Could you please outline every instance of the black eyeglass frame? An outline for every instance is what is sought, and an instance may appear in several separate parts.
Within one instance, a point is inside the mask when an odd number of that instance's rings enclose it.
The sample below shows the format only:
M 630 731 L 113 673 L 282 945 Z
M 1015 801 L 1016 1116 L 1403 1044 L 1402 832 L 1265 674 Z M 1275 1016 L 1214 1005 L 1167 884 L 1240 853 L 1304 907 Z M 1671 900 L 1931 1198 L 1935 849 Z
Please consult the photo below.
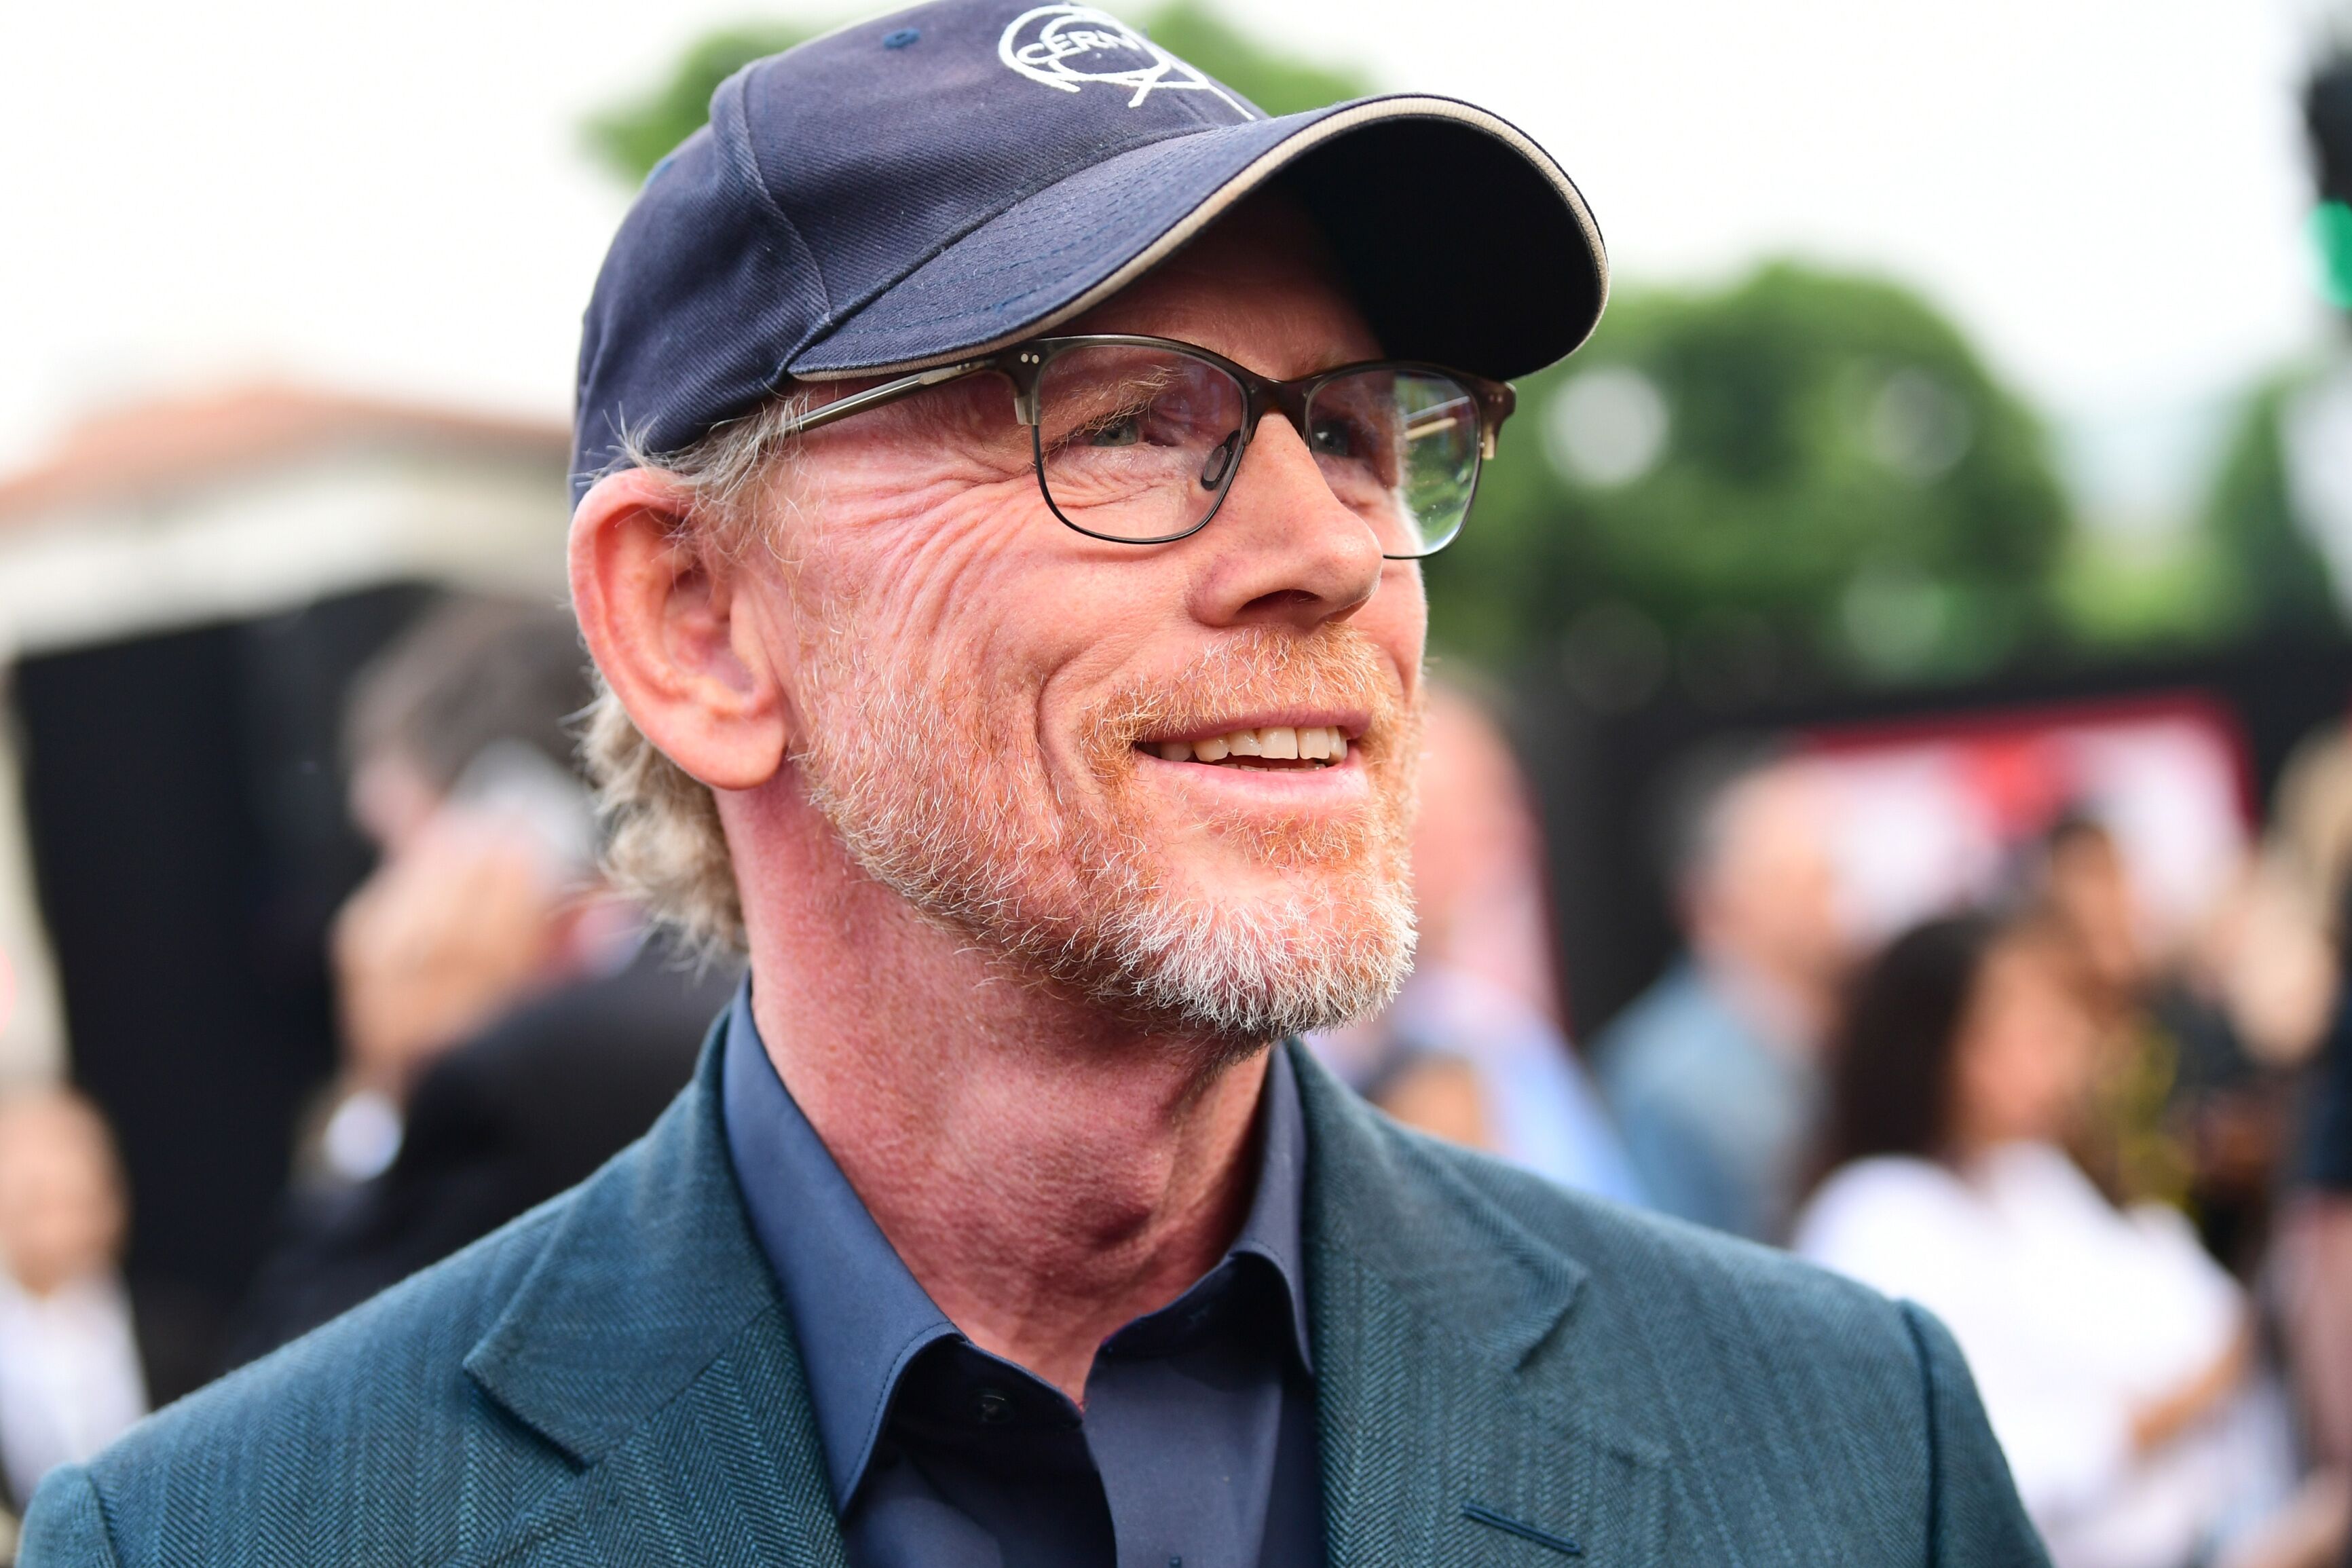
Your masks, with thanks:
M 1441 375 L 1461 384 L 1475 400 L 1479 414 L 1478 469 L 1474 469 L 1462 519 L 1442 544 L 1411 554 L 1384 554 L 1384 560 L 1424 560 L 1457 537 L 1474 502 L 1483 463 L 1494 456 L 1500 427 L 1516 409 L 1516 391 L 1510 384 L 1427 361 L 1381 360 L 1353 363 L 1285 382 L 1265 377 L 1215 352 L 1177 340 L 1135 334 L 1082 334 L 1029 339 L 992 354 L 908 374 L 829 403 L 791 421 L 782 434 L 798 435 L 969 375 L 992 372 L 1005 376 L 1013 385 L 1015 420 L 1032 431 L 1033 468 L 1043 500 L 1059 522 L 1087 537 L 1121 544 L 1159 545 L 1192 537 L 1215 519 L 1237 478 L 1247 449 L 1265 414 L 1277 409 L 1307 441 L 1307 406 L 1321 385 L 1345 376 L 1376 370 Z M 1178 353 L 1211 364 L 1230 375 L 1243 388 L 1244 400 L 1240 447 L 1227 464 L 1211 505 L 1199 521 L 1178 532 L 1142 540 L 1100 533 L 1071 520 L 1057 506 L 1045 481 L 1038 386 L 1045 369 L 1055 357 L 1076 349 L 1097 346 L 1150 348 Z

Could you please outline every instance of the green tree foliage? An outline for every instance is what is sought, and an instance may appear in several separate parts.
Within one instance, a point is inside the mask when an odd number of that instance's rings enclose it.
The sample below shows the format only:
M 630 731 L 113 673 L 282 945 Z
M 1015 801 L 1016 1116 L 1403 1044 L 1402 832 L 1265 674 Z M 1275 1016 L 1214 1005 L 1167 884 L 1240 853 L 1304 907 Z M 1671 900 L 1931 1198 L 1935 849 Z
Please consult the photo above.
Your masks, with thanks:
M 2055 627 L 2049 578 L 2070 529 L 2070 512 L 2036 418 L 1991 377 L 1956 328 L 1916 294 L 1893 283 L 1778 263 L 1721 291 L 1624 290 L 1589 345 L 1563 365 L 1528 379 L 1469 530 L 1427 569 L 1437 639 L 1489 665 L 1508 664 L 1559 639 L 1617 669 L 1612 679 L 1651 687 L 1672 668 L 1726 696 L 1759 693 L 1799 671 L 1878 679 L 1955 679 L 1990 668 Z
M 2270 377 L 2247 399 L 2224 449 L 2200 522 L 2213 572 L 2202 593 L 2217 611 L 2210 618 L 2221 637 L 2338 633 L 2342 624 L 2328 567 L 2299 521 L 2290 489 L 2284 437 L 2287 412 L 2313 383 L 2312 374 L 2300 369 Z
M 709 98 L 719 84 L 747 63 L 790 47 L 814 36 L 818 28 L 795 22 L 765 19 L 712 32 L 690 46 L 664 81 L 644 95 L 615 105 L 591 117 L 583 128 L 587 145 L 600 163 L 632 184 L 641 182 L 654 166 L 707 121 Z

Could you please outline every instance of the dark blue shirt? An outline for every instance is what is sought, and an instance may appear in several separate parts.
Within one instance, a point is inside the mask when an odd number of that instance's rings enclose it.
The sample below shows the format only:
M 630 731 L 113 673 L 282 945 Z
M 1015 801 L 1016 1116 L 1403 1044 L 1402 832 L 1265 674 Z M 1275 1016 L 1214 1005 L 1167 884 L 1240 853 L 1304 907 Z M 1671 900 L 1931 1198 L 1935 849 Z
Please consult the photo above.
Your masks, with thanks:
M 815 1421 L 853 1568 L 1291 1568 L 1323 1561 L 1300 1225 L 1306 1131 L 1292 1069 L 1283 1050 L 1273 1053 L 1259 1115 L 1260 1167 L 1249 1217 L 1225 1258 L 1171 1304 L 1131 1322 L 1101 1344 L 1088 1376 L 1084 1413 L 1054 1386 L 965 1339 L 906 1268 L 773 1069 L 751 1014 L 747 983 L 728 1016 L 723 1101 L 730 1152 L 755 1231 L 781 1284 L 805 1366 Z

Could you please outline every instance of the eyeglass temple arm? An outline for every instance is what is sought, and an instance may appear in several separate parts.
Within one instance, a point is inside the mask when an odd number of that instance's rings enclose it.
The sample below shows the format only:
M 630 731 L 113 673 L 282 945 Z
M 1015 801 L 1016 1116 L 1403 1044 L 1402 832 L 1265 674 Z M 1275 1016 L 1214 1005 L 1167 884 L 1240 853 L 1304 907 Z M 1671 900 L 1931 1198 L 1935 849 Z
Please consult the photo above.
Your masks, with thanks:
M 898 400 L 915 392 L 995 366 L 998 361 L 994 357 L 963 362 L 910 374 L 835 400 L 791 420 L 782 434 L 793 436 L 816 429 L 851 416 Z

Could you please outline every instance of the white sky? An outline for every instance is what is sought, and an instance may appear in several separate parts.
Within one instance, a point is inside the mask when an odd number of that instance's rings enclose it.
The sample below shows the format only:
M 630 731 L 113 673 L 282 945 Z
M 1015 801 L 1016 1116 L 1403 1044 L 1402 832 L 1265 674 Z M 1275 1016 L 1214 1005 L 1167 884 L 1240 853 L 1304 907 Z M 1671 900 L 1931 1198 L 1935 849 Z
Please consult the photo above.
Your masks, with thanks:
M 1607 234 L 1621 279 L 1724 276 L 1765 252 L 1875 267 L 1917 282 L 1973 330 L 1998 368 L 2069 424 L 2158 432 L 2326 332 L 2302 228 L 2309 197 L 2294 96 L 2313 38 L 2308 0 L 1223 0 L 1228 14 L 1265 35 L 1369 68 L 1383 86 L 1429 88 L 1481 101 L 1533 132 L 1580 180 Z M 0 0 L 0 469 L 27 459 L 75 414 L 125 396 L 262 374 L 560 416 L 566 411 L 578 315 L 625 195 L 578 152 L 582 114 L 653 80 L 696 32 L 763 9 L 757 0 L 418 0 L 359 7 L 292 0 Z M 2165 439 L 2108 442 L 2160 466 Z M 845 6 L 767 5 L 832 19 Z

